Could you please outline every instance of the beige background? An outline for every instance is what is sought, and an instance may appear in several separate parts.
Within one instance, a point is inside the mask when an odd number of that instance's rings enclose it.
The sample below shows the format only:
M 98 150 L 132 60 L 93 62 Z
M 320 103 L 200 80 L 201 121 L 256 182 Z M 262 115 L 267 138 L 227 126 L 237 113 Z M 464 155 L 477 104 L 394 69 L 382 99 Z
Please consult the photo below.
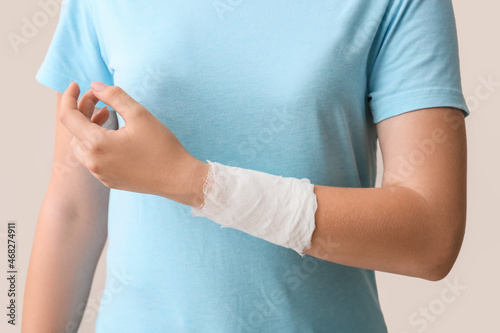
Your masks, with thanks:
M 380 297 L 390 332 L 401 333 L 427 332 L 431 333 L 500 332 L 500 322 L 498 318 L 500 311 L 500 269 L 499 265 L 500 243 L 500 183 L 499 179 L 500 163 L 500 85 L 488 88 L 482 82 L 490 76 L 500 84 L 500 25 L 498 17 L 500 2 L 492 0 L 454 0 L 459 33 L 463 85 L 472 113 L 467 119 L 469 158 L 469 182 L 468 227 L 461 254 L 453 270 L 444 281 L 432 282 L 389 274 L 378 274 Z M 15 53 L 6 37 L 9 32 L 20 32 L 23 17 L 31 18 L 42 10 L 37 1 L 2 1 L 0 8 L 1 53 L 0 59 L 2 114 L 0 137 L 1 152 L 0 175 L 0 268 L 3 277 L 7 270 L 6 247 L 7 220 L 17 220 L 18 226 L 18 324 L 20 319 L 25 279 L 38 212 L 49 180 L 53 150 L 55 121 L 55 92 L 37 83 L 34 76 L 43 59 L 57 23 L 57 16 L 51 17 L 39 29 L 38 33 Z M 101 259 L 90 296 L 92 302 L 98 302 L 103 289 L 104 263 Z M 20 332 L 20 325 L 13 327 L 6 324 L 5 310 L 0 310 L 0 332 Z M 2 278 L 0 284 L 0 308 L 5 309 L 7 288 L 6 278 Z M 95 310 L 83 324 L 79 332 L 93 332 Z M 427 308 L 429 314 L 427 318 L 419 313 Z M 463 289 L 449 288 L 458 283 Z

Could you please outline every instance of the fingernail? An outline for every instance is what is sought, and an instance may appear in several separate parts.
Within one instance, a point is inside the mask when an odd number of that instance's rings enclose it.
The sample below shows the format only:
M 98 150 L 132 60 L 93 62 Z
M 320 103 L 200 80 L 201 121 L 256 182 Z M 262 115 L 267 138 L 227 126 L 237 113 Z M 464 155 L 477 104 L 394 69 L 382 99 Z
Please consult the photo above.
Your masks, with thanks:
M 107 86 L 107 85 L 101 82 L 95 81 L 90 84 L 91 88 L 98 92 L 99 92 L 106 88 Z

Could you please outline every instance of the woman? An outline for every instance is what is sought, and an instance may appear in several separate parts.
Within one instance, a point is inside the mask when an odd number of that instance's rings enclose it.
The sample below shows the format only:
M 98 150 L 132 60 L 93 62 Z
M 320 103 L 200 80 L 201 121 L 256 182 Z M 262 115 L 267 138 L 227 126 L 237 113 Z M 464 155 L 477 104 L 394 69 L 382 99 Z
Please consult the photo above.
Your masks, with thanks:
M 58 92 L 56 136 L 53 173 L 40 213 L 27 281 L 22 332 L 75 331 L 82 320 L 92 320 L 92 312 L 84 311 L 95 267 L 108 236 L 106 285 L 96 323 L 96 332 L 388 332 L 378 300 L 374 269 L 436 281 L 448 274 L 459 252 L 465 228 L 466 186 L 466 148 L 464 119 L 469 113 L 461 91 L 456 31 L 451 0 L 317 1 L 313 4 L 298 1 L 124 2 L 74 0 L 63 3 L 59 25 L 36 79 Z M 218 193 L 234 199 L 227 201 L 207 197 L 214 185 L 214 163 L 232 175 Z M 375 188 L 377 138 L 380 143 L 384 164 L 382 187 Z M 205 211 L 211 204 L 223 208 Z

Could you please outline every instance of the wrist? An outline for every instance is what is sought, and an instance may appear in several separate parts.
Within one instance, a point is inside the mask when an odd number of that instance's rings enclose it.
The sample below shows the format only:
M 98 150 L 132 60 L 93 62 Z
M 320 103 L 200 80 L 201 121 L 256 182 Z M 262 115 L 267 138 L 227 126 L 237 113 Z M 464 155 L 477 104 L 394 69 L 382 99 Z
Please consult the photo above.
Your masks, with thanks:
M 197 159 L 196 159 L 193 164 L 191 171 L 191 174 L 188 187 L 188 194 L 189 200 L 188 205 L 198 208 L 202 206 L 204 202 L 204 187 L 210 167 L 210 165 Z
M 162 170 L 160 180 L 155 185 L 156 190 L 147 193 L 158 195 L 185 205 L 196 207 L 200 207 L 204 201 L 204 196 L 203 189 L 205 181 L 210 165 L 199 160 L 190 155 L 178 160 L 178 164 L 172 170 Z

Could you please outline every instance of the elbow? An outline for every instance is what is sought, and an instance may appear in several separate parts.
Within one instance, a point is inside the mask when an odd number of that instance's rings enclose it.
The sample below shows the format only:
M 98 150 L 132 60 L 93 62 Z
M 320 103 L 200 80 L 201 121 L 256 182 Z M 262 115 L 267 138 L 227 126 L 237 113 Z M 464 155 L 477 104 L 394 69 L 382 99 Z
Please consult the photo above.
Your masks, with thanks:
M 447 243 L 445 241 L 437 246 L 429 246 L 428 254 L 423 259 L 425 263 L 422 266 L 420 277 L 426 280 L 433 281 L 439 281 L 447 277 L 454 266 L 457 258 L 459 254 L 463 237 L 458 237 Z
M 410 261 L 405 261 L 404 268 L 399 271 L 399 274 L 419 278 L 430 281 L 439 281 L 447 277 L 453 268 L 459 252 L 459 248 L 443 252 L 441 247 L 439 250 L 435 247 L 430 246 L 426 246 L 425 249 L 421 249 L 418 254 L 413 256 Z
M 461 248 L 465 231 L 465 218 L 458 222 L 454 221 L 456 223 L 449 223 L 448 226 L 453 226 L 431 233 L 435 236 L 427 238 L 430 240 L 425 244 L 425 249 L 422 253 L 420 260 L 420 277 L 426 280 L 433 281 L 439 281 L 447 277 L 454 266 Z
M 421 278 L 426 280 L 435 282 L 444 279 L 449 274 L 452 269 L 454 265 L 454 260 L 447 259 L 447 260 L 443 259 L 435 263 L 427 265 L 420 275 Z

